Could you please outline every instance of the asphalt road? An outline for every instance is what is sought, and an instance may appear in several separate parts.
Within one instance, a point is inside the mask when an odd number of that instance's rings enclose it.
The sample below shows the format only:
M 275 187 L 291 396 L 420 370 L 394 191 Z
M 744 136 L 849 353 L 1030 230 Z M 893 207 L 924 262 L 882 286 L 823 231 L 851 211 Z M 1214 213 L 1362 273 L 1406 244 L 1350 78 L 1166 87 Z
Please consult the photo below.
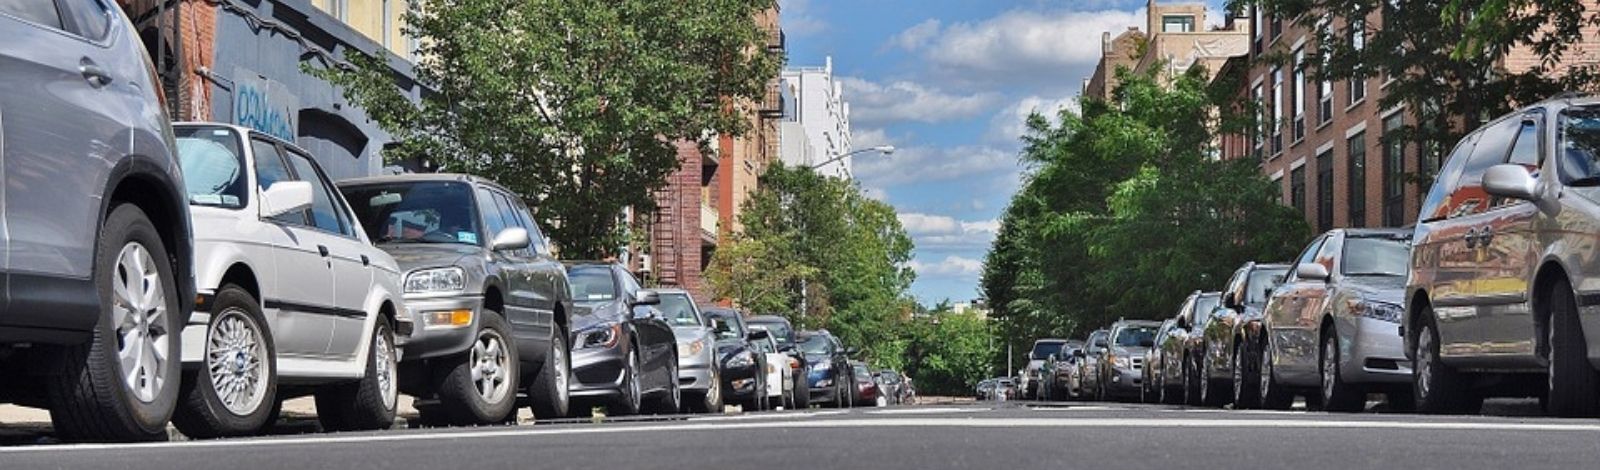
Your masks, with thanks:
M 375 433 L 307 434 L 252 439 L 125 445 L 0 446 L 0 468 L 129 469 L 462 469 L 469 468 L 610 469 L 958 469 L 987 467 L 1013 469 L 1200 469 L 1221 468 L 1282 469 L 1447 469 L 1600 468 L 1600 420 L 1562 420 L 1539 418 L 1231 411 L 1125 404 L 1074 404 L 1028 405 L 1016 403 L 785 412 L 618 423 L 575 423 L 469 428 L 396 430 Z

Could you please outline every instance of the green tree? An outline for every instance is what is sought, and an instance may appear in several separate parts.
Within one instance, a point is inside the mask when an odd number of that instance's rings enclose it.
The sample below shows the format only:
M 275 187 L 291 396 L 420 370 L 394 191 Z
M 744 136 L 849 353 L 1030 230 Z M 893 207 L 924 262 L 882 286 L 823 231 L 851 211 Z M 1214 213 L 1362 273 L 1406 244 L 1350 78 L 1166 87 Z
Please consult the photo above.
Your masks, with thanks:
M 773 0 L 730 0 L 710 2 L 667 2 L 652 0 L 414 0 L 405 16 L 406 34 L 421 43 L 415 75 L 426 90 L 418 99 L 402 95 L 382 58 L 355 52 L 346 55 L 351 66 L 311 70 L 343 89 L 347 98 L 361 106 L 397 141 L 385 154 L 387 158 L 430 160 L 444 170 L 488 176 L 531 199 L 534 215 L 569 257 L 598 258 L 610 254 L 628 240 L 619 216 L 627 207 L 654 207 L 649 195 L 677 165 L 676 142 L 702 142 L 707 134 L 744 132 L 739 116 L 725 111 L 728 100 L 763 97 L 765 83 L 777 74 L 782 58 L 760 52 L 766 36 L 753 19 L 756 13 L 773 6 Z
M 902 371 L 914 379 L 919 393 L 933 395 L 967 395 L 975 384 L 990 376 L 990 360 L 995 355 L 987 322 L 973 313 L 947 313 L 911 322 L 905 326 L 906 355 Z

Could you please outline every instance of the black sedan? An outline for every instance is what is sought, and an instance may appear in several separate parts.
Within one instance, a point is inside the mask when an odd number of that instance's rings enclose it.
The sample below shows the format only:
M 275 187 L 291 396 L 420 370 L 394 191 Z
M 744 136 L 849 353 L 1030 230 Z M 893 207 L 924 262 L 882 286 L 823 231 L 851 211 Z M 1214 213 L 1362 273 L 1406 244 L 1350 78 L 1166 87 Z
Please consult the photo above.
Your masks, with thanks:
M 641 288 L 635 279 L 622 266 L 612 263 L 574 263 L 567 268 L 575 306 L 572 317 L 571 358 L 572 381 L 569 387 L 572 400 L 589 405 L 599 404 L 607 407 L 611 415 L 631 415 L 646 409 L 660 413 L 676 413 L 681 403 L 678 376 L 678 357 L 673 329 L 652 306 L 661 302 L 654 291 Z M 573 413 L 586 413 L 589 406 L 572 407 Z
M 768 331 L 751 331 L 740 312 L 725 308 L 707 308 L 702 312 L 710 322 L 715 336 L 718 356 L 721 364 L 724 399 L 739 403 L 751 410 L 766 409 L 766 355 L 759 352 L 750 341 L 768 337 Z

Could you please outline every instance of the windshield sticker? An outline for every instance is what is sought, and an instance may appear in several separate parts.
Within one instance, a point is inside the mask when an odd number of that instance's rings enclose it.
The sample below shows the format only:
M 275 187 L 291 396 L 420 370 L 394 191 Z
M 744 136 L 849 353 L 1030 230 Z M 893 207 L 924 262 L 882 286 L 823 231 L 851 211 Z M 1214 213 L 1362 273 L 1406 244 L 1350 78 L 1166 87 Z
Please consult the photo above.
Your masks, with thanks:
M 459 241 L 467 243 L 477 243 L 477 237 L 475 233 L 471 232 L 462 231 L 457 233 L 456 237 Z

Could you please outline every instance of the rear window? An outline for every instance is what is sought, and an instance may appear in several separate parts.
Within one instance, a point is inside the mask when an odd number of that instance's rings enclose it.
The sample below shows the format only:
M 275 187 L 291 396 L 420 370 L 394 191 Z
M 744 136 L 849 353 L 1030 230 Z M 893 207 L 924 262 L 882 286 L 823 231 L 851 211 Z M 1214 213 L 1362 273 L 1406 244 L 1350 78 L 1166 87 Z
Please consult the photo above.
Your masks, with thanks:
M 791 327 L 781 322 L 752 322 L 751 325 L 759 325 L 767 330 L 779 347 L 788 346 L 792 341 L 791 337 L 792 333 Z

